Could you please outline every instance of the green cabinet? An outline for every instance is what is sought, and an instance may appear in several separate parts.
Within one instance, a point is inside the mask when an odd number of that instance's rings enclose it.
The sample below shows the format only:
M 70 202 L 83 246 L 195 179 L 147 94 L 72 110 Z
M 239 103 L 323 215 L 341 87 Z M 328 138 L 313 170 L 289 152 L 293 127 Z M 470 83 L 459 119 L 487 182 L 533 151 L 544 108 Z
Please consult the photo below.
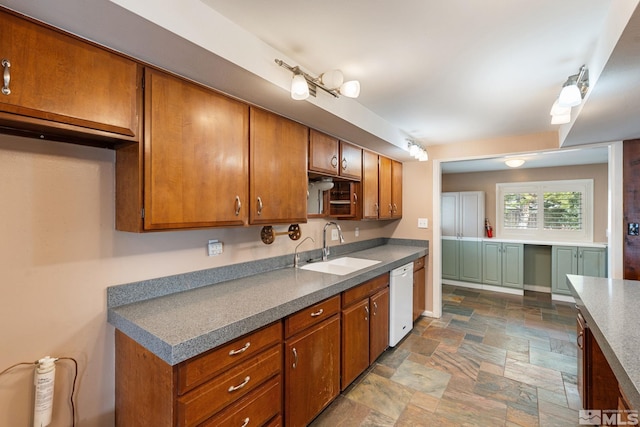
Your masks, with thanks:
M 482 283 L 482 242 L 478 240 L 470 240 L 450 239 L 442 238 L 442 278 L 445 279 L 479 283 Z
M 606 277 L 606 248 L 566 246 L 552 246 L 552 293 L 558 294 L 571 295 L 571 293 L 566 282 L 566 274 L 573 274 L 598 277 Z
M 485 241 L 482 244 L 482 258 L 483 262 L 482 273 L 482 282 L 486 284 L 521 289 L 524 287 L 524 245 L 519 243 L 513 243 Z

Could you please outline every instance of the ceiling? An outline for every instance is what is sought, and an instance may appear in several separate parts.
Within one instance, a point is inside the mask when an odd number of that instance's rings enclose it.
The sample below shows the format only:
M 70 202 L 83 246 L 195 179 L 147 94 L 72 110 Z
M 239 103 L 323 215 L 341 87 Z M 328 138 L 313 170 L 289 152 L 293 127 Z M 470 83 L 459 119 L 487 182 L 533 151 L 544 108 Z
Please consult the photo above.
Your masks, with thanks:
M 407 160 L 406 137 L 426 146 L 556 131 L 563 147 L 640 137 L 640 86 L 637 79 L 640 66 L 640 12 L 635 12 L 640 0 L 482 0 L 451 0 L 443 1 L 405 0 L 401 3 L 379 0 L 304 2 L 297 0 L 180 0 L 60 0 L 50 3 L 37 0 L 0 0 L 1 4 L 153 64 L 201 82 L 330 133 L 401 160 Z M 339 67 L 348 79 L 359 79 L 362 90 L 358 100 L 331 97 L 321 92 L 306 101 L 291 101 L 288 92 L 292 74 L 274 63 L 277 57 L 314 75 Z M 589 66 L 591 87 L 582 106 L 572 109 L 573 122 L 559 127 L 550 125 L 549 110 L 567 76 L 577 73 L 582 64 Z M 565 158 L 576 159 L 577 152 Z

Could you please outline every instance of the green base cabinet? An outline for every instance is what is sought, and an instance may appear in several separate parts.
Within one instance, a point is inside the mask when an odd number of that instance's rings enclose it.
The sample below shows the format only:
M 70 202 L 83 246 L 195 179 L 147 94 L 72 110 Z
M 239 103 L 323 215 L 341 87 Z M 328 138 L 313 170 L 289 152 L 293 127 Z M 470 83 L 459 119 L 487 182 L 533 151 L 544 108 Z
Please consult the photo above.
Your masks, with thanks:
M 459 280 L 459 271 L 458 273 L 459 258 L 458 254 L 459 250 L 459 241 L 454 239 L 442 239 L 442 279 Z
M 482 275 L 482 283 L 497 286 L 501 286 L 520 289 L 524 288 L 524 245 L 516 243 L 507 243 L 484 241 L 482 244 L 482 258 L 483 262 Z
M 572 274 L 597 277 L 606 277 L 606 260 L 607 252 L 606 248 L 583 247 L 569 246 L 552 246 L 552 293 L 567 295 L 572 295 L 566 281 L 566 274 Z
M 476 240 L 442 239 L 442 278 L 445 279 L 477 283 L 482 283 L 482 241 Z

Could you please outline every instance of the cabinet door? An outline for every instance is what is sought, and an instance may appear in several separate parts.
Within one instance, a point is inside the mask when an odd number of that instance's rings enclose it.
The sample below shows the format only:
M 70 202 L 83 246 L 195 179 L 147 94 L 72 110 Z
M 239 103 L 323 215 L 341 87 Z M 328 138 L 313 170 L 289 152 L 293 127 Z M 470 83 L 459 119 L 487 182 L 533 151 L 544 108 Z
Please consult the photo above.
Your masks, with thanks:
M 480 238 L 484 237 L 484 225 L 485 213 L 484 192 L 475 191 L 473 192 L 460 192 L 459 213 L 458 217 L 459 225 L 460 237 L 473 238 Z
M 341 141 L 340 144 L 340 170 L 339 175 L 346 178 L 360 180 L 362 176 L 362 149 L 348 143 Z
M 524 247 L 522 244 L 512 243 L 502 243 L 502 285 L 507 287 L 523 289 L 524 287 L 524 254 Z
M 441 198 L 441 230 L 442 236 L 458 237 L 459 232 L 458 227 L 459 193 L 454 192 L 452 193 L 442 193 Z
M 79 132 L 134 140 L 138 140 L 139 127 L 138 122 L 138 97 L 141 90 L 139 68 L 135 62 L 76 38 L 42 25 L 35 24 L 6 12 L 0 12 L 0 58 L 9 60 L 10 85 L 10 95 L 0 94 L 0 123 L 20 122 L 28 127 L 47 126 L 68 131 L 70 124 Z
M 482 281 L 482 241 L 470 241 L 460 240 L 459 267 L 459 279 L 462 281 L 481 283 Z
M 482 271 L 483 283 L 498 286 L 502 285 L 502 243 L 486 241 L 482 243 L 482 254 L 483 266 Z
M 402 187 L 403 171 L 403 167 L 402 163 L 397 161 L 393 160 L 391 165 L 392 177 L 392 184 L 391 188 L 392 196 L 392 218 L 402 218 Z
M 379 219 L 390 219 L 392 216 L 393 205 L 392 204 L 392 182 L 391 159 L 383 156 L 379 156 Z
M 306 425 L 330 403 L 340 393 L 340 315 L 335 315 L 325 321 L 290 338 L 285 344 L 285 425 L 293 427 Z
M 414 322 L 419 319 L 422 314 L 426 308 L 426 292 L 425 288 L 426 278 L 426 272 L 425 268 L 420 268 L 414 272 L 413 283 L 413 314 Z
M 606 277 L 606 248 L 598 248 L 580 247 L 578 250 L 578 261 L 577 274 L 586 276 L 601 277 Z
M 459 280 L 459 275 L 458 267 L 459 263 L 459 241 L 454 239 L 442 239 L 441 243 L 442 245 L 442 279 Z
M 360 302 L 347 308 L 342 311 L 342 357 L 341 361 L 342 371 L 342 381 L 341 388 L 343 390 L 369 366 L 369 332 L 370 314 L 369 297 Z
M 329 197 L 328 206 L 329 204 L 329 216 L 344 219 L 354 219 L 358 218 L 359 208 L 359 199 L 358 195 L 360 183 L 348 181 L 335 181 L 332 189 L 328 191 Z
M 363 198 L 363 219 L 378 219 L 380 208 L 379 202 L 378 155 L 369 151 L 363 150 L 363 188 L 362 192 Z
M 566 274 L 577 274 L 577 248 L 569 246 L 552 246 L 552 293 L 570 295 L 571 293 L 566 282 Z
M 250 211 L 249 220 L 251 224 L 295 223 L 306 222 L 307 198 L 307 162 L 308 128 L 302 125 L 272 113 L 252 107 L 250 113 Z
M 389 288 L 387 287 L 370 297 L 370 308 L 371 312 L 369 329 L 370 335 L 369 341 L 370 345 L 369 350 L 369 366 L 387 349 L 389 342 Z
M 248 155 L 248 106 L 207 89 L 163 73 L 147 69 L 146 74 L 145 113 L 145 212 L 144 225 L 146 230 L 204 227 L 224 225 L 242 225 L 247 223 Z
M 580 311 L 578 311 L 577 318 L 577 386 L 583 409 L 584 408 L 590 408 L 589 404 L 590 400 L 588 394 L 591 386 L 590 381 L 591 373 L 590 375 L 589 357 L 588 357 L 590 350 L 588 347 L 590 340 L 590 331 Z
M 339 143 L 338 139 L 312 129 L 309 130 L 309 170 L 320 173 L 337 176 L 339 169 Z

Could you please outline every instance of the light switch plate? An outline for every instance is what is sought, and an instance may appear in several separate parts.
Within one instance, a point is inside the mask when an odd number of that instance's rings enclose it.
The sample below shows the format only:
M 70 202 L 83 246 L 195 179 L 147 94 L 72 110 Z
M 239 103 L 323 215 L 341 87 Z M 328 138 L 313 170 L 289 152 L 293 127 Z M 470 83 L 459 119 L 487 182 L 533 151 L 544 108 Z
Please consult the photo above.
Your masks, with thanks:
M 428 228 L 428 219 L 426 218 L 418 218 L 418 228 Z
M 223 253 L 223 244 L 217 240 L 210 240 L 209 239 L 207 248 L 208 250 L 208 256 L 215 256 L 219 255 Z

